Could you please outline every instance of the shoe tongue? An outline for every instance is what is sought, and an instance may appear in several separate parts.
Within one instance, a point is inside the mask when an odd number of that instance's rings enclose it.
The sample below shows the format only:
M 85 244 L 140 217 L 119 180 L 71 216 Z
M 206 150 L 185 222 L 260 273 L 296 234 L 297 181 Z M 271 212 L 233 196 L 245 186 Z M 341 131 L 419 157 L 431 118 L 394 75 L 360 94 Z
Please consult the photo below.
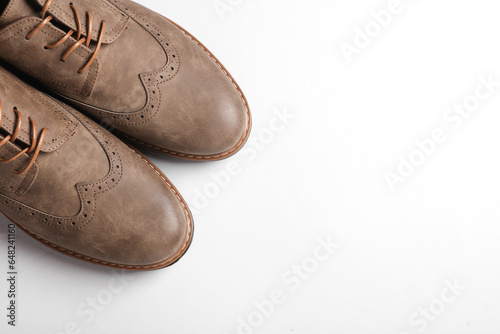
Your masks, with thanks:
M 82 36 L 87 36 L 87 21 L 86 12 L 91 13 L 93 22 L 91 37 L 93 41 L 97 41 L 99 36 L 102 21 L 106 21 L 106 27 L 104 33 L 103 43 L 107 44 L 111 43 L 117 39 L 125 29 L 130 18 L 113 5 L 106 1 L 98 0 L 77 0 L 74 5 L 80 17 L 81 32 Z M 0 13 L 0 29 L 23 17 L 35 17 L 40 18 L 42 9 L 47 0 L 10 0 L 3 13 Z M 77 27 L 74 14 L 67 0 L 53 0 L 48 9 L 47 14 L 51 16 L 62 25 L 72 30 L 77 31 Z
M 73 135 L 80 123 L 67 111 L 63 105 L 31 87 L 26 84 L 2 67 L 0 67 L 0 98 L 2 105 L 2 123 L 1 128 L 12 135 L 18 122 L 14 109 L 15 107 L 20 113 L 22 118 L 21 123 L 21 127 L 18 138 L 22 142 L 27 146 L 31 145 L 31 127 L 29 117 L 34 121 L 36 128 L 36 135 L 38 136 L 43 128 L 49 129 L 42 143 L 41 151 L 48 152 L 57 150 L 67 139 Z
M 40 17 L 40 9 L 38 5 L 31 0 L 10 0 L 3 11 L 4 12 L 0 12 L 0 29 L 1 29 L 19 19 L 23 17 Z
M 74 6 L 80 18 L 81 35 L 86 37 L 88 33 L 87 25 L 88 21 L 86 13 L 88 12 L 92 18 L 92 28 L 91 37 L 93 41 L 97 41 L 101 30 L 101 22 L 105 20 L 106 24 L 102 43 L 107 44 L 111 43 L 117 39 L 125 29 L 130 18 L 108 1 L 98 0 L 79 0 L 74 2 Z M 58 22 L 69 29 L 76 31 L 78 29 L 74 13 L 70 6 L 69 0 L 52 0 L 46 15 L 50 15 Z M 23 16 L 33 15 L 33 6 L 35 9 L 35 16 L 40 17 L 41 10 L 48 0 L 10 0 L 14 2 L 21 2 L 25 4 L 16 4 L 21 9 L 17 12 Z

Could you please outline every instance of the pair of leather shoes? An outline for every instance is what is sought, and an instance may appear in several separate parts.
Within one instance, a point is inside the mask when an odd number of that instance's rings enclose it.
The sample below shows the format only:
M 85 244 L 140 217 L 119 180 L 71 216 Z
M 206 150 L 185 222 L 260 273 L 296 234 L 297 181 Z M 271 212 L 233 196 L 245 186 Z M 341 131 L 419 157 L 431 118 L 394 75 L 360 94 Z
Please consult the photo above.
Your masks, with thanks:
M 181 27 L 157 13 L 128 0 L 8 0 L 0 5 L 0 57 L 10 68 L 0 67 L 0 210 L 26 233 L 54 249 L 77 258 L 103 265 L 131 270 L 149 270 L 162 268 L 175 262 L 185 253 L 192 239 L 193 219 L 184 199 L 163 173 L 138 151 L 123 142 L 92 120 L 98 120 L 128 142 L 167 155 L 199 161 L 216 160 L 231 156 L 243 146 L 250 132 L 251 118 L 247 102 L 240 88 L 222 64 L 197 40 Z M 11 69 L 41 84 L 51 95 L 46 95 L 12 74 Z

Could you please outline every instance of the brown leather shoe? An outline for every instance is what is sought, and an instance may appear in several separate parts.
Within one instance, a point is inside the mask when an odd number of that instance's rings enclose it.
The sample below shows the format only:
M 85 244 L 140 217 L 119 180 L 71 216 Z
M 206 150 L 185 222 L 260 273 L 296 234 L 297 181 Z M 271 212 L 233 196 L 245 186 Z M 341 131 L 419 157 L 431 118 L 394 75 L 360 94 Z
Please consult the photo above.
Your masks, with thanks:
M 0 14 L 0 57 L 38 80 L 82 111 L 112 126 L 132 142 L 165 154 L 195 160 L 215 160 L 230 156 L 242 147 L 249 135 L 251 124 L 251 117 L 247 102 L 239 87 L 224 67 L 201 43 L 179 26 L 160 15 L 140 5 L 128 0 L 19 0 L 9 0 Z
M 136 270 L 149 270 L 162 268 L 175 262 L 184 254 L 192 238 L 193 222 L 187 205 L 169 180 L 149 161 L 83 115 L 27 85 L 0 67 L 0 210 L 29 235 L 60 252 L 91 262 L 112 267 Z

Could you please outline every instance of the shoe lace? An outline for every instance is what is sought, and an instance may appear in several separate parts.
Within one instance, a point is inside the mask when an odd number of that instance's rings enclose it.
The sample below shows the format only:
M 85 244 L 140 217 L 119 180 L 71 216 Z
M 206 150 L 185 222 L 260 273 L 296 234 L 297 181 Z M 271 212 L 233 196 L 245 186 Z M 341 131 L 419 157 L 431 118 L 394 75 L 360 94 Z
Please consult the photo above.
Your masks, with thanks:
M 81 45 L 85 43 L 85 47 L 89 48 L 92 40 L 92 34 L 93 20 L 92 16 L 88 11 L 86 12 L 87 24 L 87 37 L 81 37 L 82 30 L 80 16 L 76 8 L 73 3 L 69 3 L 70 7 L 74 15 L 77 29 L 76 34 L 76 42 L 61 56 L 60 60 L 65 63 L 67 57 Z M 101 46 L 103 40 L 106 24 L 104 20 L 101 23 L 98 39 L 96 47 L 91 56 L 83 67 L 78 70 L 79 75 L 83 73 L 89 68 L 96 58 Z M 26 37 L 27 41 L 30 39 L 54 18 L 51 16 L 46 16 L 49 7 L 54 0 L 47 0 L 41 11 L 41 18 L 44 20 L 34 28 Z M 49 49 L 56 48 L 62 44 L 74 34 L 75 30 L 69 30 L 68 33 L 55 43 L 45 45 L 44 48 Z
M 33 165 L 38 156 L 45 136 L 48 130 L 47 128 L 43 128 L 40 134 L 37 139 L 37 134 L 35 122 L 30 118 L 28 118 L 30 123 L 31 133 L 31 143 L 30 147 L 24 149 L 13 157 L 6 159 L 0 159 L 0 163 L 8 163 L 15 160 L 21 156 L 26 153 L 28 154 L 33 153 L 29 162 L 27 166 L 21 170 L 15 170 L 14 173 L 18 175 L 25 174 Z M 15 106 L 13 109 L 16 116 L 16 120 L 15 127 L 13 134 L 5 136 L 0 142 L 0 148 L 4 145 L 9 141 L 13 143 L 15 142 L 20 132 L 21 128 L 22 120 L 22 116 L 18 109 Z M 2 124 L 2 104 L 0 100 L 0 128 Z

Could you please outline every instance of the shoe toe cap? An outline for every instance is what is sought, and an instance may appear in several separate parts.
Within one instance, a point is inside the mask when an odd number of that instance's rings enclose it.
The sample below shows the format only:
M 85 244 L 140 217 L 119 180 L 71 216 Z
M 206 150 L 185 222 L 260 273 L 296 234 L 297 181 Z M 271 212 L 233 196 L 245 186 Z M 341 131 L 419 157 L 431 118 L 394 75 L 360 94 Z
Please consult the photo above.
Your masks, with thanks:
M 149 130 L 145 134 L 144 142 L 165 153 L 185 157 L 198 157 L 203 159 L 220 158 L 232 155 L 242 147 L 248 137 L 251 125 L 251 117 L 247 103 L 239 89 L 219 73 L 204 79 L 195 79 L 196 75 L 190 74 L 181 75 L 165 85 L 163 92 L 165 99 L 158 113 L 149 125 Z M 189 72 L 188 68 L 183 72 Z
M 167 154 L 180 156 L 186 158 L 210 160 L 223 158 L 233 154 L 241 148 L 247 139 L 251 128 L 251 113 L 245 96 L 233 78 L 220 62 L 198 41 L 180 27 L 164 18 L 157 18 L 161 27 L 175 51 L 175 73 L 166 80 L 158 82 L 151 92 L 155 91 L 155 97 L 161 96 L 154 105 L 157 109 L 153 117 L 135 129 L 128 129 L 129 135 L 150 148 Z M 169 62 L 165 68 L 170 69 Z M 167 54 L 167 58 L 173 55 Z
M 78 241 L 82 253 L 102 264 L 138 270 L 149 270 L 162 268 L 176 262 L 186 251 L 191 241 L 193 230 L 193 224 L 192 217 L 187 206 L 181 196 L 167 178 L 148 161 L 144 159 L 128 159 L 124 153 L 127 163 L 123 170 L 123 175 L 115 187 L 104 193 L 97 196 L 95 211 L 91 222 L 81 231 L 82 239 Z

